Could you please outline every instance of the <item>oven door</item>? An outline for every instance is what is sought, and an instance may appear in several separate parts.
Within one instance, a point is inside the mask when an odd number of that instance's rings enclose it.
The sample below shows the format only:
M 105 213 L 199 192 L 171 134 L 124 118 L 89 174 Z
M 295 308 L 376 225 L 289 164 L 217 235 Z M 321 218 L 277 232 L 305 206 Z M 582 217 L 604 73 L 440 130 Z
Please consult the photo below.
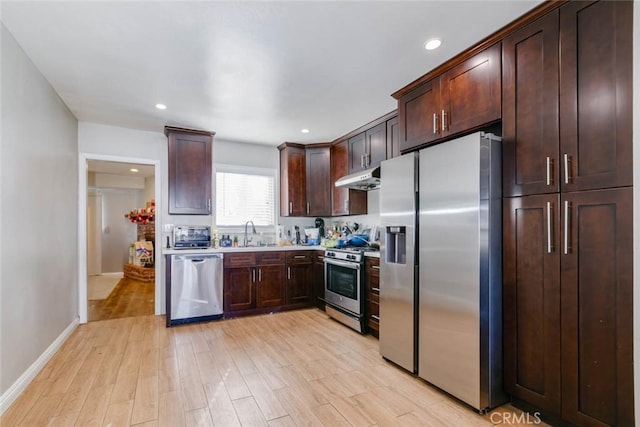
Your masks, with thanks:
M 325 256 L 324 262 L 325 264 L 325 302 L 347 310 L 357 315 L 361 315 L 361 265 L 358 263 L 332 259 Z

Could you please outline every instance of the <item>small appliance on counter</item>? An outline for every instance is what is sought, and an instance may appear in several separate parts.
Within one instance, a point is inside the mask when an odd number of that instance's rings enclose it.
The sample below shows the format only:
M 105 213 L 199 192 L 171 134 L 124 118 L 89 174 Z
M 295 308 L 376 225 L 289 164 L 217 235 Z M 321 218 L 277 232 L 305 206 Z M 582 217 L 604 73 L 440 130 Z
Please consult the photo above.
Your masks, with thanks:
M 325 224 L 323 219 L 321 218 L 316 218 L 314 227 L 318 229 L 319 233 L 319 237 L 321 238 L 325 237 Z
M 211 241 L 211 226 L 175 226 L 173 232 L 174 249 L 188 249 L 209 248 Z

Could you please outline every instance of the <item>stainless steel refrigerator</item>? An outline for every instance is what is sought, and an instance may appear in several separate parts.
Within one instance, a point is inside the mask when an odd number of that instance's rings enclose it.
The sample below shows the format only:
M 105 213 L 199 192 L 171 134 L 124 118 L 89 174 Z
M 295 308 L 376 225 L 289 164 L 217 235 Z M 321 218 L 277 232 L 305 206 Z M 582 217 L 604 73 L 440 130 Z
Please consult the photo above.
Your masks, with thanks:
M 410 371 L 480 411 L 500 405 L 507 400 L 502 388 L 501 277 L 501 172 L 500 139 L 492 135 L 478 132 L 383 162 L 381 167 L 380 207 L 382 224 L 380 295 L 380 352 L 382 356 Z

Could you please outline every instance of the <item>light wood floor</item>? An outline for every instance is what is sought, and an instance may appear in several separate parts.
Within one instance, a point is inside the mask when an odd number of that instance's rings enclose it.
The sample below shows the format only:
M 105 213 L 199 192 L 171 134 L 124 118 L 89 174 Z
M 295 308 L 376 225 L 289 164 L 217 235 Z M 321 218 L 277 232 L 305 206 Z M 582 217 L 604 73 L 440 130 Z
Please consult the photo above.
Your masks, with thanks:
M 154 314 L 155 286 L 153 282 L 150 283 L 137 281 L 124 276 L 105 300 L 89 300 L 87 313 L 89 321 L 104 320 L 149 315 Z
M 0 420 L 1 426 L 210 426 L 297 426 L 302 425 L 351 426 L 490 426 L 519 411 L 507 405 L 489 414 L 481 416 L 434 388 L 384 361 L 378 354 L 378 341 L 373 337 L 360 335 L 330 319 L 320 310 L 308 309 L 275 314 L 166 328 L 164 316 L 149 316 L 93 322 L 80 326 L 16 402 L 11 406 Z

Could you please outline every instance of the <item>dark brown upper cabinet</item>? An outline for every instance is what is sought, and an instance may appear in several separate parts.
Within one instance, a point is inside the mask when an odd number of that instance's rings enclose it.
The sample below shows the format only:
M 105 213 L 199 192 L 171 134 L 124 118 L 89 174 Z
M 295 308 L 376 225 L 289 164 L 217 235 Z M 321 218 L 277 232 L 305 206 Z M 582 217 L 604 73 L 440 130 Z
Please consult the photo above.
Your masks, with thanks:
M 509 36 L 504 40 L 503 99 L 503 142 L 504 196 L 513 196 L 610 188 L 632 185 L 632 108 L 631 104 L 632 82 L 632 8 L 628 2 L 569 2 Z
M 558 192 L 560 171 L 559 154 L 559 121 L 558 92 L 559 71 L 558 42 L 559 12 L 555 10 L 508 36 L 503 42 L 503 192 L 504 196 L 515 196 Z
M 386 160 L 387 156 L 387 146 L 386 123 L 383 122 L 353 137 L 349 138 L 348 142 L 349 150 L 349 174 L 357 172 L 366 169 L 375 167 L 379 165 L 381 161 Z
M 615 187 L 632 185 L 632 79 L 633 1 L 600 2 L 570 2 L 560 8 L 560 135 L 561 153 L 564 172 L 561 178 L 562 191 L 572 191 Z
M 398 110 L 400 145 L 400 150 L 404 152 L 437 140 L 466 132 L 497 121 L 501 120 L 501 44 L 497 43 L 412 89 L 402 89 L 393 95 L 398 97 Z
M 348 174 L 349 166 L 349 159 L 348 140 L 344 140 L 333 144 L 331 148 L 331 172 L 332 204 L 332 216 L 367 214 L 367 193 L 364 191 L 346 188 L 341 188 L 335 187 L 335 181 Z
M 400 151 L 399 140 L 399 125 L 398 118 L 399 117 L 395 116 L 387 121 L 386 123 L 387 133 L 386 131 L 387 144 L 387 159 L 393 158 L 401 155 Z
M 331 190 L 330 157 L 331 143 L 319 143 L 317 144 L 311 144 L 306 146 L 306 196 L 307 204 L 306 215 L 311 216 L 331 216 Z
M 210 215 L 212 210 L 212 144 L 214 133 L 166 126 L 164 130 L 168 140 L 168 214 L 203 215 Z
M 305 216 L 307 212 L 306 187 L 306 168 L 305 145 L 286 142 L 277 147 L 280 151 L 280 216 Z

